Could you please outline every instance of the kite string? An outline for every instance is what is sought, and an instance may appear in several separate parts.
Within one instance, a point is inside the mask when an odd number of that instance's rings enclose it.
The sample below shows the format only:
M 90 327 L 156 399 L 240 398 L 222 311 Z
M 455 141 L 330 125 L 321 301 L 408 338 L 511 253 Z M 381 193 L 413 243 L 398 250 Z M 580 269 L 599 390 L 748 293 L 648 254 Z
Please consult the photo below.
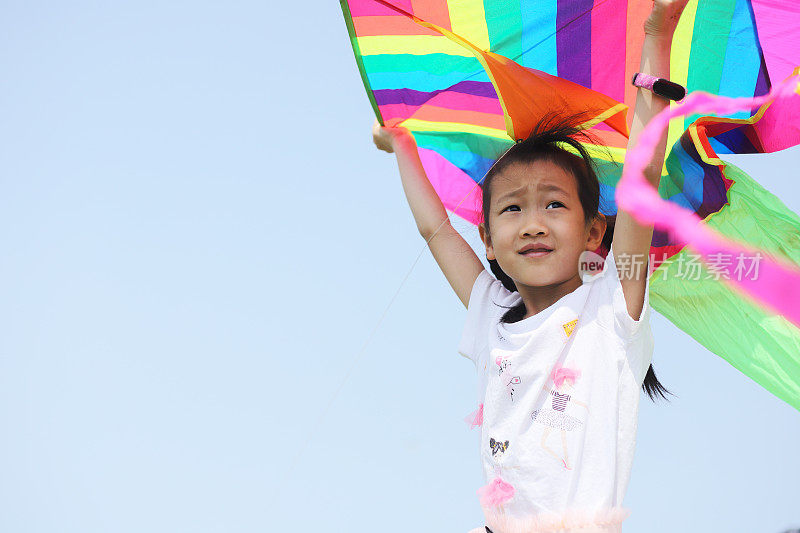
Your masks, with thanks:
M 287 470 L 278 480 L 275 486 L 275 491 L 271 500 L 277 508 L 281 508 L 277 504 L 281 489 L 296 467 L 301 457 L 316 434 L 318 429 L 326 417 L 330 409 L 347 382 L 356 366 L 365 352 L 367 347 L 374 336 L 410 275 L 431 241 L 446 223 L 451 222 L 448 215 L 426 241 L 422 248 L 408 270 L 373 328 L 350 364 L 344 377 L 340 382 L 324 408 L 318 416 L 303 444 L 297 450 Z M 452 211 L 454 214 L 485 178 L 481 178 L 459 202 Z

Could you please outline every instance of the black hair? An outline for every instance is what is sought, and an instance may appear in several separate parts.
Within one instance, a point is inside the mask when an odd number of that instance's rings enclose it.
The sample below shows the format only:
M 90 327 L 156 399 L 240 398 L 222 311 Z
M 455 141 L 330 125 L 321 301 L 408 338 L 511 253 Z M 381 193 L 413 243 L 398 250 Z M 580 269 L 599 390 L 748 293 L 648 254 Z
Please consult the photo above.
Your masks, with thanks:
M 578 194 L 587 226 L 599 216 L 600 187 L 595 162 L 580 141 L 589 141 L 597 145 L 596 137 L 574 125 L 585 122 L 585 115 L 574 115 L 548 114 L 540 120 L 526 139 L 519 140 L 497 160 L 487 173 L 481 183 L 482 195 L 482 220 L 487 237 L 490 235 L 489 216 L 491 197 L 491 185 L 493 178 L 514 164 L 529 164 L 535 161 L 549 161 L 576 177 Z M 673 394 L 663 386 L 656 376 L 651 364 L 647 371 L 642 387 L 653 402 L 659 394 L 663 399 L 667 399 L 666 394 Z M 487 259 L 492 272 L 508 291 L 517 292 L 516 284 L 501 268 L 496 260 Z M 528 310 L 521 300 L 517 305 L 510 307 L 500 319 L 502 323 L 513 323 L 522 320 Z M 606 217 L 607 225 L 600 248 L 606 251 L 610 250 L 616 216 Z M 572 147 L 578 155 L 567 150 L 566 146 Z

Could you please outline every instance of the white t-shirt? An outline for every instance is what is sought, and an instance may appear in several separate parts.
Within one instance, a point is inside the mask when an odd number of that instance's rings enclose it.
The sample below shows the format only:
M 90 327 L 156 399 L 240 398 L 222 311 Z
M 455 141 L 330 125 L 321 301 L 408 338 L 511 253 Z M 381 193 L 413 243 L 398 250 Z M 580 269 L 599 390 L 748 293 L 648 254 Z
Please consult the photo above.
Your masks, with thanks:
M 653 337 L 649 322 L 649 279 L 646 285 L 644 306 L 638 322 L 628 314 L 611 247 L 601 271 L 543 311 L 516 323 L 500 324 L 501 315 L 522 300 L 518 293 L 508 291 L 487 271 L 481 272 L 472 288 L 464 331 L 457 351 L 475 362 L 478 373 L 478 402 L 484 404 L 480 456 L 487 485 L 498 477 L 514 487 L 514 496 L 500 506 L 484 507 L 488 526 L 496 532 L 527 531 L 562 524 L 566 530 L 590 523 L 606 525 L 591 531 L 618 531 L 628 511 L 621 507 L 630 475 L 634 453 L 640 389 L 653 355 Z M 558 365 L 579 372 L 579 376 L 562 380 L 559 387 L 554 383 L 552 372 Z

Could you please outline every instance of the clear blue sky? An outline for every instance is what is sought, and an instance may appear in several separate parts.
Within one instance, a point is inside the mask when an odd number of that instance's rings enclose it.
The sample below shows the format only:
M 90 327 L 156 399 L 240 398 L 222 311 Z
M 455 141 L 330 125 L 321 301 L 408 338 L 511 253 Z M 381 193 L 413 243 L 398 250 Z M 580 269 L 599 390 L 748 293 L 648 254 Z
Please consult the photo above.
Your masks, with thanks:
M 464 532 L 482 523 L 475 491 L 481 484 L 477 436 L 461 419 L 476 406 L 474 366 L 455 351 L 466 313 L 426 251 L 324 418 L 318 421 L 423 245 L 407 207 L 393 158 L 371 146 L 372 113 L 356 68 L 338 2 L 139 2 L 1 2 L 0 33 L 0 317 L 0 531 L 11 533 L 190 532 Z M 669 404 L 642 400 L 637 455 L 627 497 L 629 533 L 776 532 L 800 525 L 800 415 L 654 312 L 655 367 L 661 380 L 679 396 Z M 795 211 L 800 211 L 797 184 L 800 151 L 735 160 Z M 460 220 L 458 227 L 478 247 L 477 230 Z M 311 434 L 311 440 L 294 469 L 288 465 Z

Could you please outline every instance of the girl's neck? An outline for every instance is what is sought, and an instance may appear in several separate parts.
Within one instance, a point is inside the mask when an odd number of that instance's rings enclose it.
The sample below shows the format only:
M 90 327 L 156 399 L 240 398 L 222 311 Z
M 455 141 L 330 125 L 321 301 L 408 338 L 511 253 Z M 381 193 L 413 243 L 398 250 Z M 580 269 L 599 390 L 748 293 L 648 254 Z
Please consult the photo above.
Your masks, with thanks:
M 517 288 L 526 309 L 526 313 L 523 318 L 523 320 L 535 315 L 549 307 L 566 295 L 574 291 L 583 284 L 582 280 L 579 274 L 563 282 L 554 285 L 540 286 L 527 286 L 517 284 Z

